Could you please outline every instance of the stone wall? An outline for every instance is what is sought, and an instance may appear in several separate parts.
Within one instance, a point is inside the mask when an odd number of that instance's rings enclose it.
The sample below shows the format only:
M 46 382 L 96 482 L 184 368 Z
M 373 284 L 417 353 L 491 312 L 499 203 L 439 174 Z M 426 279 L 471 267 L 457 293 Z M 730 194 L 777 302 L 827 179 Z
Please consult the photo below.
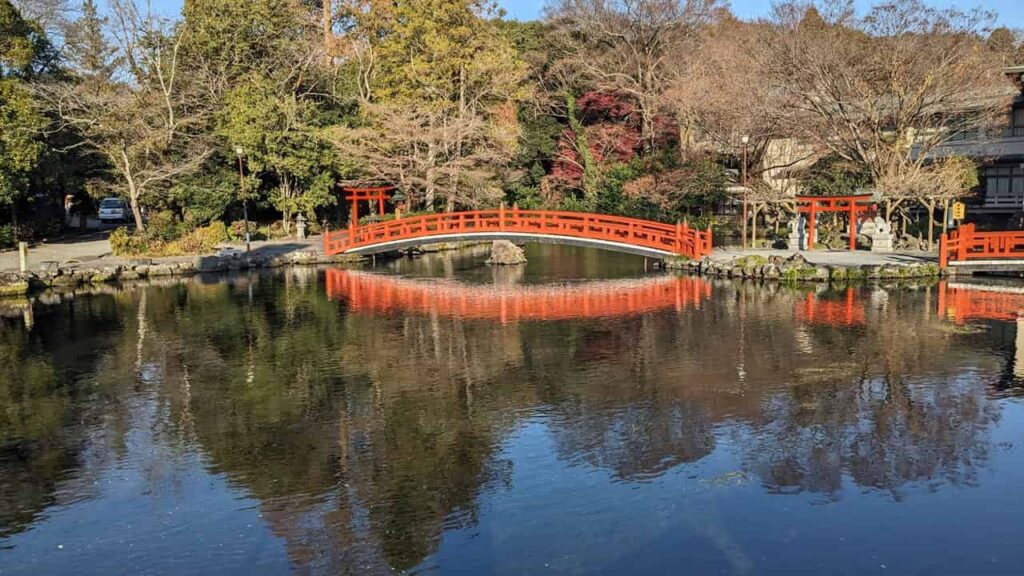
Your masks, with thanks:
M 255 256 L 249 259 L 241 252 L 215 256 L 202 256 L 184 260 L 163 260 L 155 261 L 148 259 L 131 260 L 124 264 L 91 266 L 80 264 L 59 266 L 51 264 L 38 271 L 0 273 L 0 297 L 23 296 L 32 291 L 49 288 L 74 287 L 91 284 L 95 285 L 117 282 L 129 282 L 145 279 L 178 276 L 190 276 L 202 273 L 213 273 L 262 268 L 274 268 L 298 265 L 356 264 L 363 260 L 358 256 L 343 255 L 328 257 L 314 250 L 291 252 L 270 257 Z
M 701 260 L 670 259 L 665 261 L 665 268 L 690 272 L 708 276 L 775 280 L 819 282 L 939 277 L 942 272 L 936 264 L 922 264 L 914 263 L 906 264 L 866 265 L 858 267 L 832 266 L 817 265 L 810 263 L 799 254 L 787 258 L 776 256 L 767 257 L 757 256 L 738 257 L 730 261 L 713 260 L 707 257 Z

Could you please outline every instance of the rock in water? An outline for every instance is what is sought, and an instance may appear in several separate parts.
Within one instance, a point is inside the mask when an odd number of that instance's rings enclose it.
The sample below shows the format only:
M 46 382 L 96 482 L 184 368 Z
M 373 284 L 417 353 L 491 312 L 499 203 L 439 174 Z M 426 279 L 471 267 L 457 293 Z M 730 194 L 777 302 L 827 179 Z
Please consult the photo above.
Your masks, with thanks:
M 527 261 L 523 250 L 511 242 L 506 240 L 498 240 L 493 242 L 490 258 L 485 262 L 490 265 L 514 265 L 526 263 Z

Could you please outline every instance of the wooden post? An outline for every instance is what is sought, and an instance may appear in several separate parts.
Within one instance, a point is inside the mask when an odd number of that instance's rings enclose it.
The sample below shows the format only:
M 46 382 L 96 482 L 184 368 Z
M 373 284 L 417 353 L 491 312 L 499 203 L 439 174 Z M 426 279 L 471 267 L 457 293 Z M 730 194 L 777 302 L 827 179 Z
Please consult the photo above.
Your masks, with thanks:
M 28 268 L 28 246 L 27 242 L 19 242 L 18 246 L 19 248 L 19 256 L 20 272 L 27 272 Z
M 809 226 L 807 243 L 807 251 L 813 250 L 816 233 L 816 211 L 815 209 L 816 203 L 813 199 L 810 204 L 809 221 Z
M 683 224 L 677 220 L 676 230 L 676 234 L 675 251 L 678 255 L 682 253 L 682 246 Z
M 857 212 L 856 201 L 851 201 L 851 205 L 849 219 L 849 247 L 850 251 L 856 251 L 856 234 Z
M 940 236 L 939 249 L 939 267 L 945 269 L 948 265 L 948 234 L 943 232 Z
M 505 205 L 503 201 L 499 208 L 499 230 L 503 231 L 506 229 L 505 220 Z
M 967 260 L 967 248 L 972 239 L 974 230 L 974 224 L 966 224 L 961 226 L 957 232 L 957 251 L 956 260 L 962 262 Z
M 352 228 L 358 227 L 358 200 L 354 199 L 350 202 L 352 202 L 351 214 L 351 218 L 352 222 L 351 227 Z

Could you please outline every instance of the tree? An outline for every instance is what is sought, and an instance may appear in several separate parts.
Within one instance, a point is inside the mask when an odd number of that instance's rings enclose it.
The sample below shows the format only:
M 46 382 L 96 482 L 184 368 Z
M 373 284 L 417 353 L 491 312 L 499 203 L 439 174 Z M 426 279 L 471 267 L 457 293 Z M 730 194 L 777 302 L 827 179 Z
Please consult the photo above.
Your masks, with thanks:
M 313 218 L 315 209 L 334 203 L 333 188 L 340 164 L 322 134 L 329 124 L 344 122 L 352 106 L 339 97 L 335 79 L 322 66 L 320 31 L 312 18 L 316 15 L 310 4 L 296 1 L 260 0 L 244 4 L 228 0 L 187 0 L 184 13 L 190 36 L 183 50 L 188 68 L 203 86 L 205 100 L 216 109 L 209 129 L 217 138 L 217 146 L 227 152 L 228 162 L 235 162 L 234 148 L 242 147 L 254 176 L 255 189 L 248 192 L 249 199 L 266 199 L 283 214 L 284 229 L 289 232 L 292 217 L 299 212 Z
M 282 213 L 285 230 L 289 232 L 292 216 L 299 212 L 313 218 L 315 209 L 333 203 L 332 189 L 334 184 L 333 153 L 328 143 L 321 138 L 324 122 L 323 114 L 313 102 L 299 97 L 286 86 L 268 79 L 253 78 L 226 94 L 224 108 L 220 111 L 218 133 L 226 141 L 242 147 L 253 171 L 271 173 L 276 184 L 270 197 L 271 203 Z
M 68 21 L 68 17 L 73 11 L 73 0 L 11 0 L 12 4 L 16 7 L 25 19 L 35 23 L 49 35 L 59 35 Z
M 1005 27 L 998 27 L 990 33 L 986 42 L 987 47 L 995 53 L 1000 58 L 1003 65 L 1013 65 L 1017 50 L 1018 40 L 1012 31 Z
M 757 57 L 765 81 L 781 94 L 788 109 L 785 130 L 818 150 L 863 167 L 886 199 L 889 216 L 903 199 L 911 197 L 919 183 L 937 175 L 942 147 L 954 134 L 977 131 L 1004 119 L 1011 93 L 998 63 L 980 41 L 977 33 L 991 17 L 987 12 L 931 9 L 917 0 L 898 0 L 873 7 L 863 18 L 855 18 L 850 2 L 840 1 L 822 5 L 821 13 L 808 11 L 800 4 L 784 4 L 775 9 L 776 26 L 765 30 L 764 51 Z
M 765 30 L 769 25 L 761 22 L 751 23 L 740 21 L 730 15 L 721 15 L 713 25 L 704 29 L 701 36 L 699 57 L 689 59 L 687 74 L 675 78 L 665 94 L 666 106 L 676 115 L 680 128 L 680 140 L 684 153 L 707 153 L 724 154 L 734 158 L 742 158 L 744 147 L 743 138 L 748 137 L 748 170 L 754 180 L 763 172 L 790 166 L 794 160 L 803 160 L 803 154 L 785 158 L 772 158 L 770 143 L 787 137 L 785 122 L 789 112 L 779 89 L 763 78 L 757 56 L 765 50 Z
M 68 24 L 65 30 L 65 59 L 70 68 L 89 89 L 99 92 L 112 82 L 114 73 L 122 62 L 117 50 L 107 39 L 105 30 L 109 24 L 109 18 L 100 15 L 94 0 L 83 0 L 80 11 L 81 15 L 78 19 Z
M 363 103 L 361 120 L 355 128 L 339 127 L 332 136 L 342 153 L 357 160 L 368 174 L 403 185 L 416 202 L 431 210 L 440 198 L 448 211 L 458 204 L 471 205 L 494 202 L 502 196 L 497 176 L 513 157 L 518 139 L 516 104 L 528 95 L 523 83 L 527 71 L 508 38 L 491 19 L 498 13 L 490 0 L 433 0 L 429 2 L 400 0 L 392 2 L 353 2 L 346 14 L 350 32 L 344 37 L 356 66 Z
M 319 32 L 312 19 L 312 12 L 306 4 L 298 0 L 252 0 L 245 2 L 234 0 L 184 0 L 183 19 L 189 33 L 188 40 L 183 49 L 183 58 L 196 82 L 202 84 L 210 101 L 218 102 L 230 91 L 248 77 L 277 78 L 299 87 L 310 86 L 304 75 L 312 74 L 319 61 L 317 41 Z
M 16 204 L 18 199 L 27 193 L 29 178 L 45 149 L 45 145 L 42 134 L 49 123 L 29 89 L 22 83 L 12 78 L 0 78 L 0 204 L 10 206 L 16 224 Z
M 120 180 L 120 188 L 128 199 L 138 232 L 144 230 L 143 206 L 165 192 L 173 180 L 198 168 L 208 154 L 207 144 L 199 131 L 205 110 L 192 104 L 192 95 L 185 90 L 191 85 L 181 81 L 182 65 L 180 54 L 186 31 L 147 11 L 142 11 L 133 0 L 112 0 L 113 24 L 110 31 L 116 42 L 115 49 L 107 46 L 101 19 L 83 10 L 83 19 L 76 23 L 84 43 L 73 50 L 88 57 L 82 59 L 83 71 L 101 76 L 77 78 L 40 87 L 40 93 L 57 113 L 64 128 L 76 131 L 95 156 L 109 163 Z M 102 76 L 117 63 L 111 78 L 118 77 L 116 81 L 102 82 Z
M 694 49 L 703 27 L 710 23 L 718 0 L 550 0 L 547 6 L 547 17 L 565 32 L 566 44 L 563 65 L 580 71 L 592 84 L 596 90 L 607 93 L 628 95 L 635 103 L 640 122 L 645 148 L 649 151 L 655 147 L 656 115 L 664 107 L 663 96 L 676 77 L 686 74 L 687 57 Z
M 19 78 L 25 80 L 32 80 L 52 70 L 58 58 L 58 53 L 53 47 L 42 28 L 37 24 L 23 17 L 16 7 L 8 0 L 0 0 L 0 78 Z
M 46 149 L 44 133 L 49 122 L 39 104 L 33 96 L 28 83 L 44 74 L 55 60 L 55 52 L 39 26 L 23 18 L 9 0 L 0 0 L 0 204 L 10 206 L 12 221 L 17 236 L 17 201 L 28 194 L 30 177 Z

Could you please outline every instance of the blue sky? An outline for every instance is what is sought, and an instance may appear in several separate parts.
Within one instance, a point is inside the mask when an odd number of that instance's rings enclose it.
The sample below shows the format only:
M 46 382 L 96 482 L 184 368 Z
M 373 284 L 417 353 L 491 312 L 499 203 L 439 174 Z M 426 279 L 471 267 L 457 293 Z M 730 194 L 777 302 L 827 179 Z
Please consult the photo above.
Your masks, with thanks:
M 983 6 L 997 13 L 1001 24 L 1018 28 L 1024 28 L 1024 8 L 1022 8 L 1022 0 L 925 0 L 930 4 L 942 7 L 972 8 L 978 6 Z M 498 0 L 512 17 L 522 20 L 539 18 L 545 0 Z M 750 18 L 767 15 L 773 0 L 732 0 L 730 3 L 734 12 L 741 17 Z M 154 5 L 159 7 L 164 12 L 173 14 L 180 11 L 182 0 L 153 0 Z M 859 6 L 867 6 L 872 3 L 868 0 L 857 0 Z

